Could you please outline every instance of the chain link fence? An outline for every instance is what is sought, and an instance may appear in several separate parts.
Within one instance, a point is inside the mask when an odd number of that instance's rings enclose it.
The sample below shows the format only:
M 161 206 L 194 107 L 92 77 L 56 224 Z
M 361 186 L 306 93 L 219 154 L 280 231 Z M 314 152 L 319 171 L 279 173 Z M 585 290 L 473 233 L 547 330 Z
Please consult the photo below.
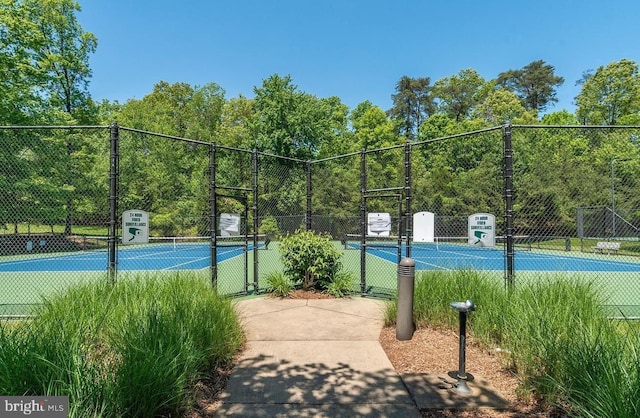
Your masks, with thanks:
M 56 259 L 55 254 L 81 254 L 88 249 L 101 246 L 102 242 L 92 238 L 96 236 L 107 236 L 109 221 L 109 129 L 105 127 L 30 127 L 0 128 L 0 229 L 0 276 L 0 314 L 15 314 L 24 312 L 24 308 L 41 301 L 41 296 L 63 288 L 88 277 L 106 278 L 107 258 L 103 257 L 99 262 L 93 262 L 91 271 L 62 273 L 74 260 Z
M 304 228 L 327 234 L 343 252 L 343 267 L 354 274 L 353 290 L 369 295 L 395 292 L 398 260 L 409 255 L 416 260 L 416 270 L 477 269 L 511 284 L 558 275 L 592 281 L 605 289 L 615 315 L 640 315 L 640 161 L 637 141 L 640 127 L 507 126 L 312 161 L 305 161 L 114 126 L 110 127 L 3 127 L 0 131 L 1 234 L 0 265 L 1 284 L 0 301 L 4 314 L 10 314 L 80 280 L 112 280 L 143 271 L 195 270 L 210 279 L 222 294 L 242 294 L 265 291 L 269 275 L 282 271 L 278 245 L 281 236 Z M 148 214 L 148 244 L 137 244 L 133 233 L 121 225 L 126 209 Z
M 640 131 L 637 127 L 523 126 L 513 128 L 514 230 L 516 248 L 522 251 L 516 254 L 515 265 L 518 281 L 535 280 L 548 275 L 553 275 L 591 281 L 608 295 L 612 316 L 638 317 L 640 313 L 640 232 L 640 214 L 635 208 L 640 207 L 640 160 L 637 140 Z
M 259 254 L 255 292 L 264 291 L 268 286 L 268 279 L 271 275 L 283 272 L 279 250 L 279 242 L 282 237 L 298 230 L 305 230 L 307 219 L 307 162 L 257 152 L 258 174 L 256 185 L 258 226 L 258 233 L 264 235 L 271 243 Z

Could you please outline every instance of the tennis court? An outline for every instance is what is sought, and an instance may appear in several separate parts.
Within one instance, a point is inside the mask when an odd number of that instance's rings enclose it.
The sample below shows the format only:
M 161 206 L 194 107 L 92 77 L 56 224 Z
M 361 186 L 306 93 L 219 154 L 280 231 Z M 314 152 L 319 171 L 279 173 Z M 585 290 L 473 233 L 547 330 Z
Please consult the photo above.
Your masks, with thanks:
M 20 314 L 26 312 L 22 306 L 41 303 L 42 297 L 64 289 L 76 283 L 106 279 L 109 260 L 108 251 L 102 246 L 96 249 L 72 252 L 44 253 L 0 257 L 0 272 L 3 278 L 0 282 L 0 315 Z M 210 241 L 205 238 L 199 239 L 190 238 L 153 240 L 143 245 L 119 245 L 117 253 L 118 278 L 125 278 L 138 273 L 184 271 L 202 271 L 209 275 L 211 255 Z M 237 239 L 220 241 L 217 247 L 217 259 L 219 270 L 223 276 L 234 283 L 225 283 L 229 289 L 222 289 L 227 292 L 239 292 L 244 288 L 245 250 L 251 256 L 253 245 Z M 264 242 L 259 242 L 258 248 L 264 248 Z
M 210 264 L 211 254 L 209 244 L 205 242 L 197 243 L 183 243 L 168 242 L 137 246 L 120 246 L 117 255 L 118 271 L 151 271 L 198 270 L 208 268 Z M 96 250 L 73 253 L 64 253 L 23 258 L 0 261 L 0 272 L 40 272 L 53 271 L 57 272 L 70 271 L 105 271 L 108 263 L 107 251 L 103 250 Z M 232 246 L 218 247 L 217 256 L 217 261 L 221 262 L 243 254 L 244 247 L 239 244 Z M 254 247 L 249 243 L 247 248 L 250 250 Z
M 104 248 L 84 251 L 4 257 L 0 261 L 0 273 L 4 274 L 0 287 L 0 305 L 28 304 L 40 302 L 41 296 L 67 287 L 74 283 L 97 280 L 106 277 L 108 254 Z M 522 274 L 518 278 L 538 278 L 545 274 L 572 274 L 587 279 L 593 279 L 604 284 L 616 305 L 633 305 L 640 295 L 636 280 L 640 271 L 640 259 L 633 257 L 573 251 L 545 250 L 515 247 L 515 270 Z M 209 272 L 211 252 L 210 240 L 169 239 L 142 245 L 119 246 L 117 254 L 119 278 L 146 272 L 168 272 L 185 270 Z M 453 242 L 438 240 L 433 243 L 413 242 L 411 256 L 415 261 L 417 271 L 442 271 L 466 269 L 490 272 L 499 278 L 503 277 L 505 258 L 502 246 L 487 248 L 469 246 L 463 238 Z M 219 288 L 225 295 L 244 291 L 245 277 L 243 271 L 253 262 L 252 245 L 236 240 L 222 240 L 217 247 L 218 274 L 220 278 Z M 367 288 L 395 288 L 396 272 L 398 258 L 397 241 L 366 242 L 367 267 Z M 267 286 L 263 279 L 267 272 L 281 270 L 277 241 L 264 252 L 264 242 L 260 241 L 257 248 L 262 248 L 260 259 L 260 287 Z M 359 277 L 360 255 L 360 243 L 355 241 L 335 243 L 344 249 L 343 266 Z M 406 257 L 406 247 L 402 245 L 401 257 Z M 243 257 L 246 247 L 248 258 Z
M 118 270 L 126 272 L 143 271 L 161 271 L 200 270 L 209 268 L 211 254 L 210 243 L 204 240 L 198 241 L 183 241 L 172 239 L 143 245 L 129 246 L 119 246 L 117 254 Z M 514 260 L 516 271 L 563 272 L 640 272 L 640 260 L 635 260 L 633 257 L 577 252 L 522 250 L 516 248 Z M 503 271 L 505 260 L 503 248 L 499 247 L 486 248 L 469 246 L 462 241 L 456 242 L 413 243 L 411 257 L 416 261 L 416 270 L 446 270 L 469 269 L 484 271 Z M 106 249 L 68 253 L 60 253 L 10 257 L 0 260 L 0 272 L 105 272 L 108 262 Z M 392 241 L 366 243 L 367 254 L 396 265 L 399 252 Z M 237 241 L 224 241 L 217 249 L 217 262 L 220 263 L 242 255 L 246 247 L 249 252 L 254 246 Z M 347 242 L 344 248 L 360 250 L 360 242 Z M 402 245 L 402 257 L 406 256 L 406 247 Z M 260 243 L 258 249 L 265 244 Z
M 470 246 L 466 244 L 445 242 L 423 243 L 412 243 L 411 258 L 415 260 L 417 270 L 450 270 L 469 269 L 483 271 L 503 271 L 505 260 L 503 248 L 499 247 L 486 248 Z M 558 251 L 515 250 L 515 271 L 562 272 L 640 272 L 640 260 L 630 260 L 630 257 L 624 257 L 613 255 L 565 252 Z M 397 263 L 398 250 L 388 243 L 371 242 L 366 245 L 367 253 L 392 263 Z M 347 248 L 360 249 L 360 243 L 347 243 Z M 404 245 L 402 251 L 402 258 L 406 255 Z
M 141 248 L 119 248 L 117 258 L 118 270 L 127 271 L 172 270 L 197 270 L 206 268 L 210 266 L 211 255 L 208 245 L 179 245 L 175 248 L 166 244 L 158 244 L 158 245 Z M 8 260 L 0 262 L 0 272 L 31 271 L 105 271 L 108 263 L 107 251 L 88 251 L 79 253 L 61 254 L 37 257 Z M 241 255 L 244 250 L 240 247 L 218 249 L 218 262 L 226 260 Z
M 578 251 L 542 250 L 526 246 L 515 248 L 514 259 L 518 282 L 536 281 L 546 277 L 563 277 L 589 281 L 597 285 L 603 292 L 608 301 L 607 305 L 613 317 L 619 316 L 640 318 L 640 309 L 636 303 L 640 298 L 640 283 L 638 279 L 640 271 L 640 257 L 610 254 L 596 254 Z M 446 271 L 466 269 L 486 272 L 500 280 L 504 280 L 505 257 L 502 245 L 491 248 L 472 247 L 466 244 L 466 238 L 460 238 L 455 242 L 413 243 L 411 257 L 415 261 L 416 271 Z M 371 267 L 367 269 L 367 281 L 383 283 L 394 275 L 398 258 L 397 244 L 389 241 L 383 242 L 370 241 L 366 243 L 367 262 Z M 359 256 L 360 250 L 362 244 L 352 241 L 345 243 L 346 253 Z M 401 257 L 406 257 L 404 245 L 401 252 Z

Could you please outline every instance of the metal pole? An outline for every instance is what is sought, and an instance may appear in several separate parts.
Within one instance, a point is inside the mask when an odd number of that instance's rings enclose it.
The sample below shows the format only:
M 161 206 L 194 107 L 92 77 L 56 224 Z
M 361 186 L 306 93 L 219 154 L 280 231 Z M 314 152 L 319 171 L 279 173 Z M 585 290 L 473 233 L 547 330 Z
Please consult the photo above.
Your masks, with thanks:
M 253 273 L 254 278 L 253 285 L 255 295 L 259 292 L 259 272 L 258 249 L 258 237 L 257 235 L 259 230 L 258 207 L 258 187 L 259 165 L 258 153 L 255 149 L 253 152 L 253 204 L 252 208 L 253 216 L 253 256 L 254 254 Z
M 505 256 L 506 266 L 505 282 L 508 289 L 512 291 L 514 284 L 514 216 L 513 201 L 513 153 L 512 144 L 511 125 L 507 123 L 504 127 L 503 137 L 504 149 L 504 188 L 505 210 L 506 238 L 506 252 Z
M 244 232 L 240 227 L 241 233 L 244 237 L 244 245 L 243 249 L 244 261 L 244 277 L 245 281 L 244 288 L 245 293 L 248 293 L 249 283 L 249 277 L 248 272 L 249 268 L 248 257 L 248 250 L 249 246 L 248 244 L 249 224 L 249 220 L 248 218 L 249 214 L 249 210 L 248 206 L 249 204 L 248 200 L 248 196 L 245 192 L 244 197 L 239 199 L 243 205 L 244 209 L 244 215 L 245 223 Z
M 459 339 L 459 366 L 457 372 L 451 372 L 451 375 L 457 379 L 457 381 L 454 385 L 454 390 L 461 394 L 471 394 L 472 392 L 468 386 L 467 381 L 472 380 L 473 376 L 466 374 L 466 330 L 467 314 L 475 309 L 475 305 L 470 299 L 465 302 L 454 302 L 450 303 L 451 307 L 459 311 L 459 328 L 460 332 Z
M 361 203 L 360 207 L 361 217 L 361 249 L 360 247 L 361 255 L 361 293 L 364 297 L 366 290 L 366 239 L 365 239 L 367 231 L 366 206 L 366 190 L 367 186 L 366 163 L 366 152 L 364 149 L 361 153 Z
M 108 243 L 108 275 L 111 282 L 115 282 L 117 270 L 117 251 L 118 197 L 119 160 L 119 129 L 117 123 L 113 122 L 110 128 L 110 190 L 109 205 L 110 213 Z
M 459 365 L 457 378 L 461 379 L 467 379 L 466 370 L 466 327 L 467 315 L 466 311 L 460 311 L 459 314 Z
M 309 231 L 312 229 L 312 192 L 311 169 L 311 162 L 310 160 L 306 162 L 306 176 L 307 188 L 306 195 L 307 193 L 306 200 L 306 213 L 305 222 L 306 230 Z
M 611 184 L 612 206 L 612 237 L 616 237 L 616 222 L 615 199 L 615 191 L 614 168 L 614 163 L 616 160 L 615 158 L 611 160 Z
M 411 147 L 409 141 L 405 145 L 405 220 L 405 226 L 406 230 L 405 234 L 406 238 L 406 257 L 411 257 L 412 243 L 412 230 L 411 197 Z
M 396 323 L 396 336 L 397 340 L 411 340 L 415 330 L 413 316 L 414 284 L 415 280 L 415 261 L 410 258 L 404 258 L 398 265 L 398 281 L 397 285 L 398 293 L 397 316 Z
M 210 253 L 211 259 L 210 263 L 211 269 L 211 279 L 212 287 L 217 291 L 217 226 L 217 207 L 216 184 L 216 145 L 213 143 L 210 144 L 209 173 L 210 215 Z
M 402 217 L 403 213 L 402 208 L 402 193 L 397 195 L 398 207 L 398 214 L 397 229 L 398 233 L 397 244 L 397 262 L 400 263 L 402 259 Z

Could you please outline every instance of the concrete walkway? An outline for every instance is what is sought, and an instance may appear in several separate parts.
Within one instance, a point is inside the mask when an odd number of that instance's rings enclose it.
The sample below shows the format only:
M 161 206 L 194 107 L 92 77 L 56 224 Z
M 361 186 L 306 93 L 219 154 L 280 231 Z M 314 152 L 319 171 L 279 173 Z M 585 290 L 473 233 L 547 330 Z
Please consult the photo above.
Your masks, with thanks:
M 379 343 L 379 335 L 383 325 L 384 301 L 356 297 L 345 299 L 279 299 L 266 297 L 239 301 L 236 306 L 242 320 L 247 339 L 247 346 L 233 371 L 222 399 L 222 404 L 213 416 L 272 417 L 421 417 L 419 408 L 461 407 L 459 396 L 448 394 L 442 397 L 442 381 L 433 376 L 407 376 L 406 382 L 397 374 Z M 494 397 L 492 405 L 501 399 Z

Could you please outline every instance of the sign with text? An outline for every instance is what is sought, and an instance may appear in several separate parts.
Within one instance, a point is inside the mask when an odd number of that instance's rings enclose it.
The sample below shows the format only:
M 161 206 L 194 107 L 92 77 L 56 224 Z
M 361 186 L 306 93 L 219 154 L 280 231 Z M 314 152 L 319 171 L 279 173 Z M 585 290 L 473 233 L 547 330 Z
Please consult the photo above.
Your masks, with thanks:
M 20 417 L 29 416 L 45 418 L 68 418 L 68 396 L 0 396 L 0 417 Z
M 391 218 L 389 213 L 368 213 L 368 230 L 367 235 L 372 236 L 389 236 L 391 229 Z
M 140 210 L 128 210 L 122 213 L 122 244 L 133 244 L 148 243 L 149 237 L 148 230 L 149 232 L 149 215 L 147 212 Z
M 468 217 L 468 242 L 470 246 L 487 247 L 495 247 L 495 216 L 487 213 L 476 213 Z

